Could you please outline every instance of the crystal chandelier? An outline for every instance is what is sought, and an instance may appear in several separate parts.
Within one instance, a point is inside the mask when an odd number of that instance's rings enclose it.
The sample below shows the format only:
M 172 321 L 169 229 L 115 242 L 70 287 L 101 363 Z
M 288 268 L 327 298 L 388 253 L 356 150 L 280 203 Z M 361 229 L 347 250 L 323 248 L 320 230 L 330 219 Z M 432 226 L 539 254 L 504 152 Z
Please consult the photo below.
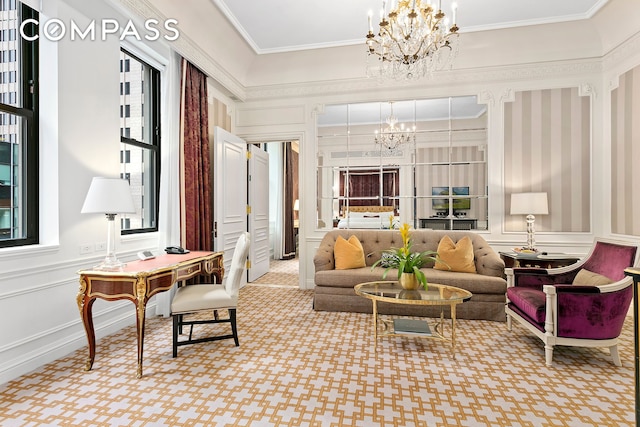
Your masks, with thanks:
M 410 142 L 415 142 L 416 137 L 415 126 L 410 130 L 405 128 L 403 123 L 397 128 L 398 121 L 393 112 L 393 102 L 390 102 L 390 114 L 386 120 L 387 127 L 378 132 L 378 130 L 374 131 L 375 135 L 374 140 L 377 146 L 389 151 L 396 151 L 400 146 Z
M 369 77 L 393 78 L 399 80 L 410 80 L 428 76 L 434 71 L 450 68 L 457 53 L 458 27 L 456 23 L 457 5 L 453 5 L 453 23 L 450 28 L 447 20 L 441 9 L 441 0 L 437 0 L 439 5 L 432 5 L 436 0 L 398 0 L 397 6 L 394 6 L 396 0 L 391 0 L 390 10 L 385 18 L 387 0 L 383 0 L 380 16 L 379 31 L 377 35 L 373 33 L 372 20 L 372 13 L 369 11 L 369 31 L 365 38 L 368 48 L 367 73 Z

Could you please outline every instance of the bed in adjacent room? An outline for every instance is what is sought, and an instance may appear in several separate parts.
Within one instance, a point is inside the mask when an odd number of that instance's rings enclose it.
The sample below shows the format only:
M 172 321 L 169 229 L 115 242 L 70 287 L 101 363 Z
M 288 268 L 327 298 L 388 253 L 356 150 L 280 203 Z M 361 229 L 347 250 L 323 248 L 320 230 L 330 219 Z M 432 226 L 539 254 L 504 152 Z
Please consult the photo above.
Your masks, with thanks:
M 395 211 L 393 206 L 349 206 L 346 217 L 341 219 L 338 223 L 338 229 L 354 228 L 365 229 L 375 229 L 390 228 L 391 222 L 395 227 L 399 222 L 399 217 L 395 215 Z

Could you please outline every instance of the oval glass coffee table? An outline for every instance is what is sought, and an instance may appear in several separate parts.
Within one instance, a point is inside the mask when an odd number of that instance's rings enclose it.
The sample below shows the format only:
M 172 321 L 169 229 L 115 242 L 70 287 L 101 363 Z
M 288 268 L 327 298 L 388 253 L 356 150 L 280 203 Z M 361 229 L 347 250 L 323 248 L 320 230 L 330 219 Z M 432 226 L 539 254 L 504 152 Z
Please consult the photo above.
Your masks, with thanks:
M 374 344 L 377 348 L 378 336 L 392 336 L 403 335 L 434 339 L 450 342 L 453 357 L 455 360 L 455 332 L 456 306 L 468 300 L 473 296 L 471 292 L 452 286 L 429 283 L 426 291 L 421 288 L 417 290 L 404 290 L 397 281 L 378 281 L 356 284 L 355 289 L 356 294 L 372 300 L 373 306 L 373 320 Z M 426 320 L 397 317 L 393 318 L 383 318 L 379 316 L 377 304 L 379 301 L 394 304 L 417 305 L 428 305 L 441 306 L 440 317 L 436 322 L 432 331 Z M 445 322 L 444 311 L 445 306 L 450 306 L 451 320 L 451 329 L 449 334 L 445 333 L 444 326 Z

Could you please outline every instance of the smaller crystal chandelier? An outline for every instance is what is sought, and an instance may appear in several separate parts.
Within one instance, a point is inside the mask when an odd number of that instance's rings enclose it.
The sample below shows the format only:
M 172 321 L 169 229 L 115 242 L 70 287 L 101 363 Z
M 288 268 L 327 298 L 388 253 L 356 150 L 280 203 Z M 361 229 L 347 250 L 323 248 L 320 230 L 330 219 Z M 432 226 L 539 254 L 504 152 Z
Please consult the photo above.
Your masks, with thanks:
M 414 125 L 412 130 L 406 129 L 403 123 L 397 128 L 398 121 L 393 112 L 393 102 L 390 102 L 390 114 L 386 120 L 387 127 L 378 132 L 378 130 L 374 131 L 375 135 L 374 140 L 377 146 L 389 151 L 396 151 L 400 146 L 411 142 L 415 143 L 416 135 Z
M 367 76 L 411 80 L 430 75 L 433 71 L 450 68 L 457 53 L 458 27 L 456 23 L 457 5 L 453 6 L 452 24 L 449 28 L 448 20 L 440 8 L 442 0 L 438 0 L 437 9 L 431 4 L 433 0 L 398 0 L 398 5 L 394 6 L 395 0 L 391 0 L 390 10 L 385 18 L 387 0 L 383 0 L 378 34 L 373 33 L 371 11 L 368 18 L 369 30 L 365 40 L 368 46 L 368 55 Z

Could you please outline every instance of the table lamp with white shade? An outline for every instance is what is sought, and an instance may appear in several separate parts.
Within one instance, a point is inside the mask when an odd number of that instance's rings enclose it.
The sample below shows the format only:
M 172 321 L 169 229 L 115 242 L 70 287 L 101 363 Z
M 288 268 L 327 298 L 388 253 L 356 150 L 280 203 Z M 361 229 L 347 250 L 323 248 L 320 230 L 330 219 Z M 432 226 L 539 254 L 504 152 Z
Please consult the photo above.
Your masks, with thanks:
M 511 215 L 526 215 L 527 229 L 527 245 L 523 249 L 535 252 L 535 230 L 534 226 L 536 214 L 548 214 L 548 207 L 547 192 L 530 192 L 528 193 L 515 193 L 511 195 Z
M 88 191 L 82 208 L 81 213 L 100 213 L 105 214 L 108 222 L 107 254 L 103 262 L 94 268 L 98 270 L 116 271 L 121 269 L 125 265 L 117 259 L 115 252 L 115 217 L 117 214 L 136 213 L 135 208 L 128 181 L 116 178 L 94 177 Z

